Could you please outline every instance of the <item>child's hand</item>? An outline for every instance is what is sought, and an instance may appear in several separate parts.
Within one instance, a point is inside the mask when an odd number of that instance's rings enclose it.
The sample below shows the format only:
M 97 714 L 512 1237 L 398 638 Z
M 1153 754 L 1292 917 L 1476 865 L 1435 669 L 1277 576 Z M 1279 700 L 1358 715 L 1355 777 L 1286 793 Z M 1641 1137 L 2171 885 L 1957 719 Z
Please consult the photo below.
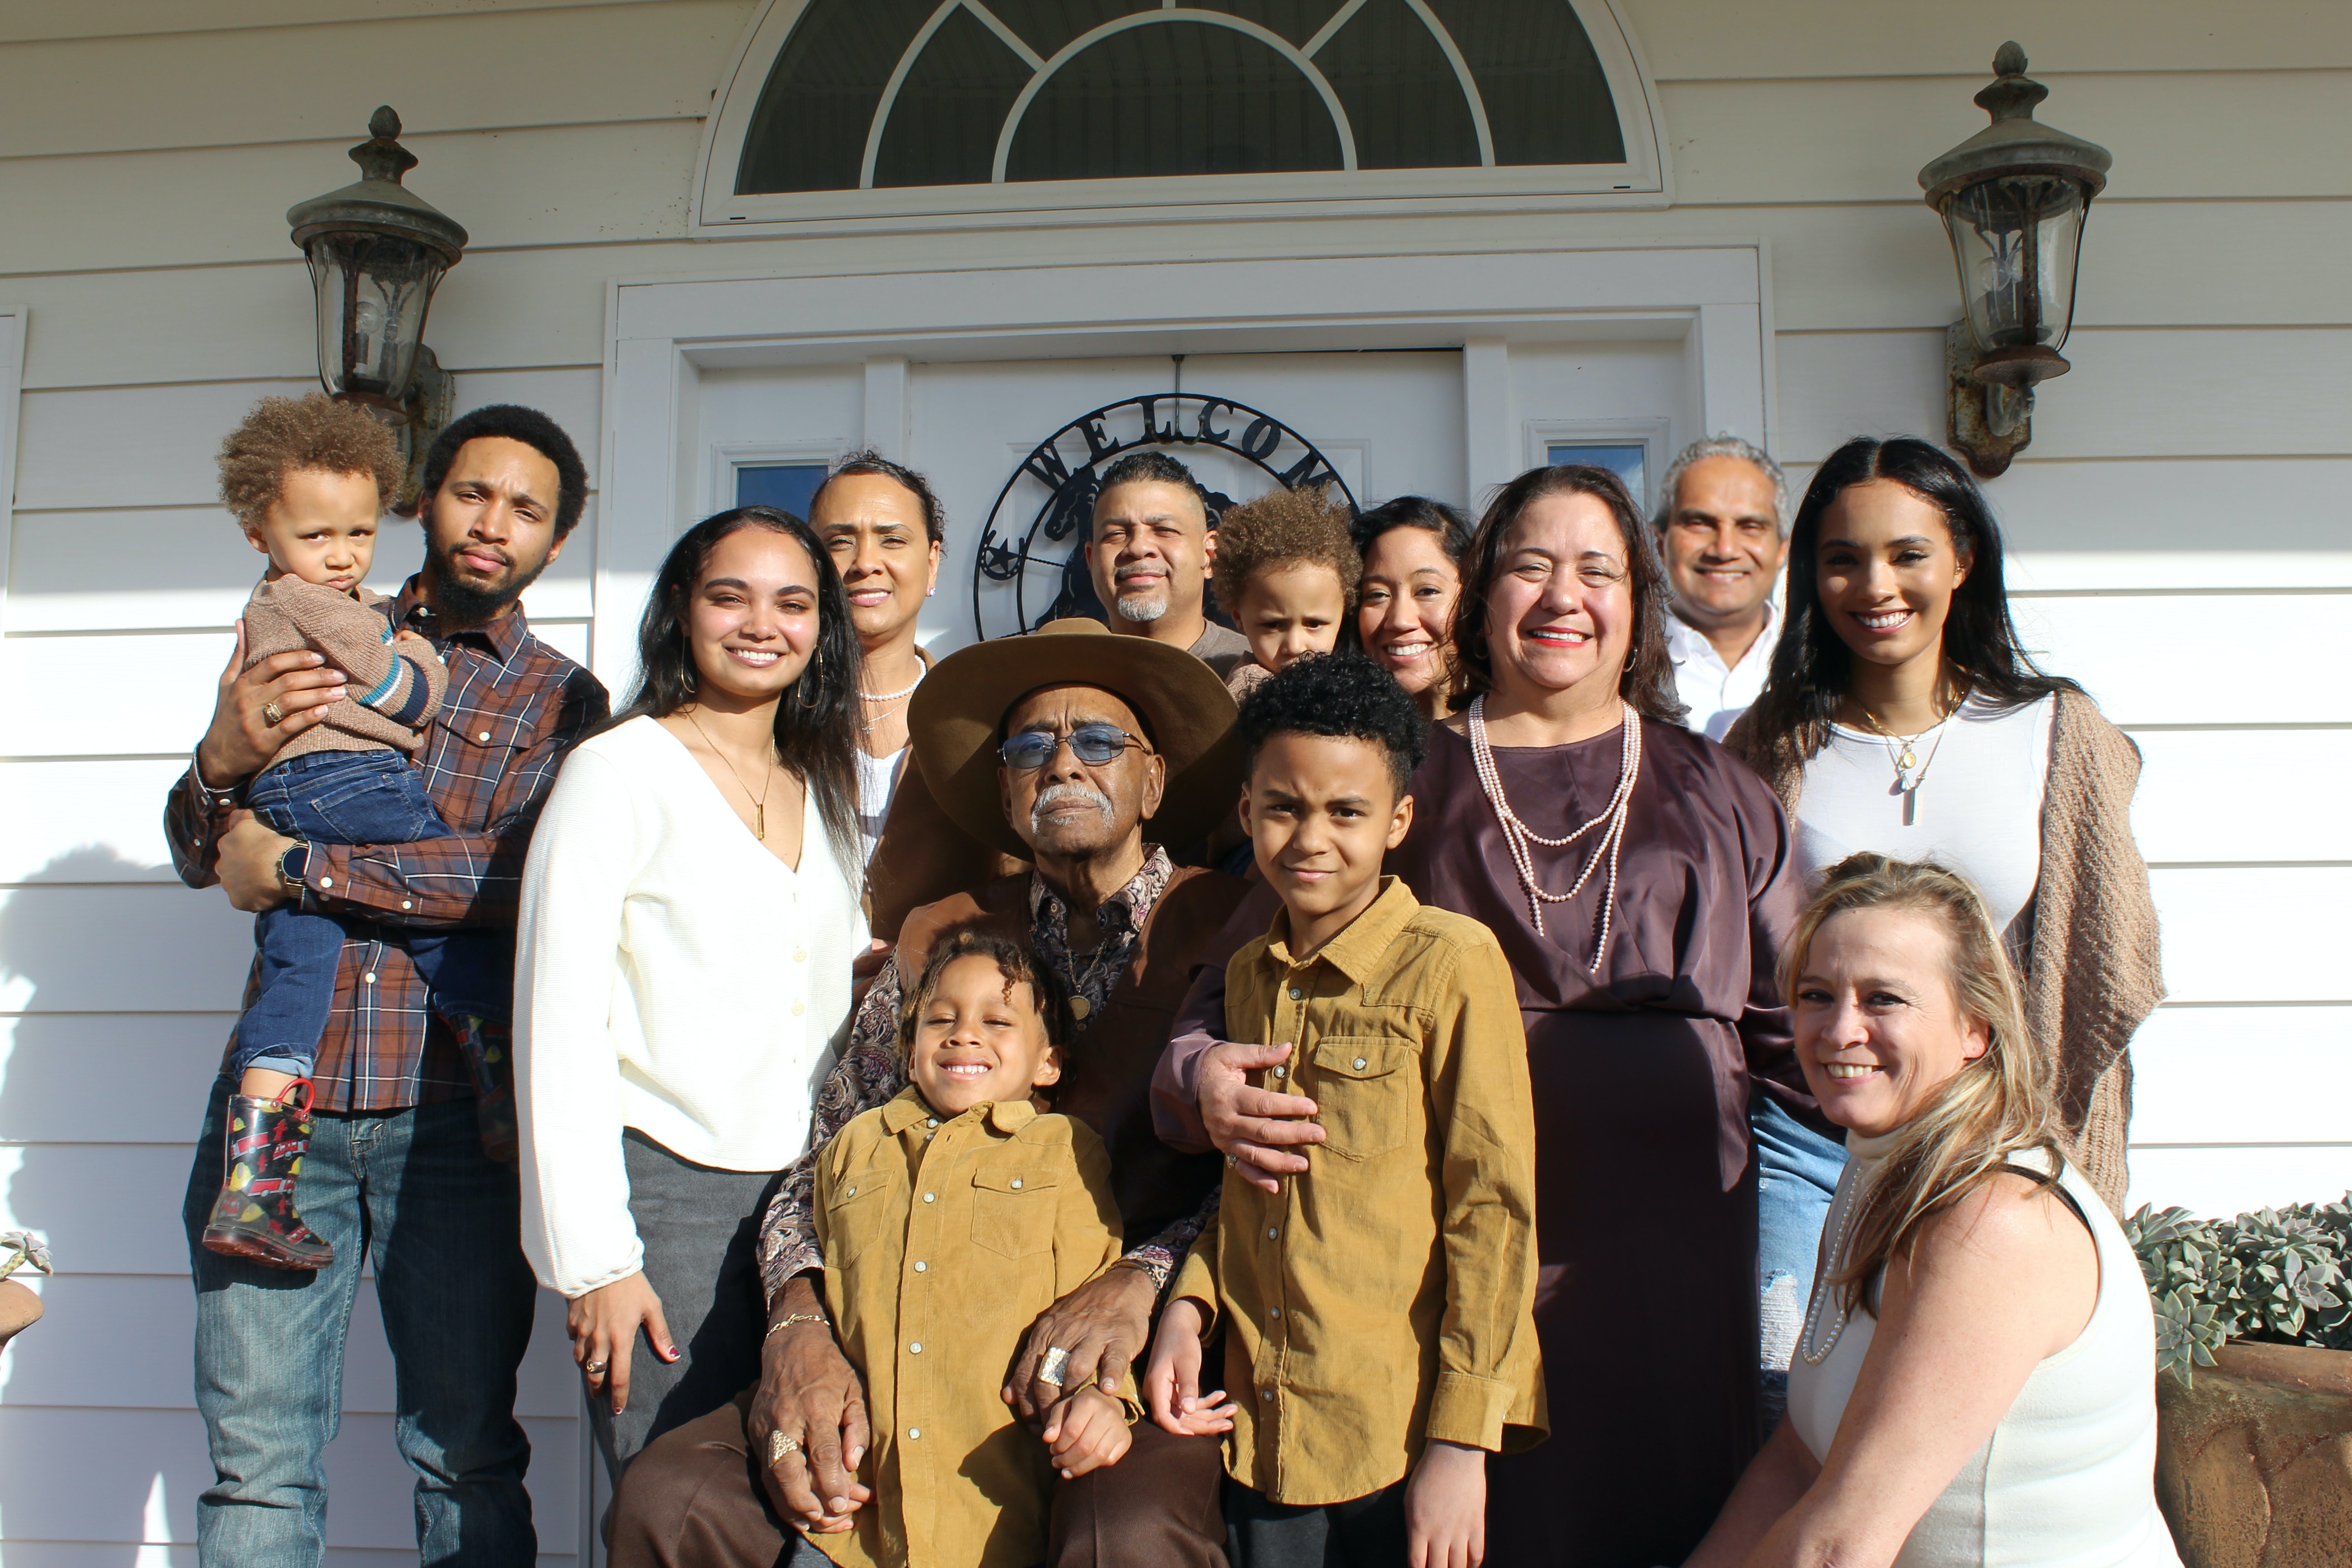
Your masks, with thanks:
M 1115 1463 L 1127 1452 L 1132 1442 L 1121 1403 L 1089 1384 L 1066 1397 L 1050 1411 L 1043 1436 L 1061 1477 L 1070 1479 Z
M 1199 1394 L 1202 1318 L 1197 1303 L 1180 1298 L 1163 1310 L 1142 1386 L 1148 1412 L 1166 1430 L 1181 1436 L 1213 1435 L 1232 1430 L 1234 1407 L 1222 1390 L 1204 1396 Z
M 1439 1441 L 1429 1442 L 1408 1483 L 1405 1500 L 1408 1568 L 1480 1568 L 1485 1557 L 1484 1524 L 1486 1493 L 1486 1450 Z

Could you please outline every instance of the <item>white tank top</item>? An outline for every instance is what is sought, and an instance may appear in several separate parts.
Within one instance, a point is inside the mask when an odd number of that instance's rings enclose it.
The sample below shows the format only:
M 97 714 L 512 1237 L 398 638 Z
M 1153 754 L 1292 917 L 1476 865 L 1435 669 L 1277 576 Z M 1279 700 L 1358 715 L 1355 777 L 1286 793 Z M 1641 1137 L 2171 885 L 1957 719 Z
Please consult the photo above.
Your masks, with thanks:
M 2158 1437 L 2153 1312 L 2133 1248 L 2104 1203 L 2071 1164 L 2061 1164 L 2060 1184 L 2079 1207 L 2096 1244 L 2101 1284 L 2092 1316 L 2074 1343 L 2040 1362 L 1988 1442 L 1973 1454 L 1915 1527 L 1894 1568 L 1990 1568 L 1996 1564 L 2059 1568 L 2179 1568 L 2179 1557 L 2156 1502 L 2153 1482 Z M 1788 1418 L 1817 1460 L 1831 1445 L 1874 1337 L 1876 1319 L 1858 1310 L 1841 1328 L 1834 1286 L 1849 1216 L 1894 1139 L 1848 1134 L 1848 1156 L 1825 1233 L 1830 1238 L 1789 1382 Z M 2024 1154 L 2015 1163 L 2043 1169 L 2043 1156 Z M 1883 1271 L 1868 1287 L 1874 1304 L 1883 1283 Z

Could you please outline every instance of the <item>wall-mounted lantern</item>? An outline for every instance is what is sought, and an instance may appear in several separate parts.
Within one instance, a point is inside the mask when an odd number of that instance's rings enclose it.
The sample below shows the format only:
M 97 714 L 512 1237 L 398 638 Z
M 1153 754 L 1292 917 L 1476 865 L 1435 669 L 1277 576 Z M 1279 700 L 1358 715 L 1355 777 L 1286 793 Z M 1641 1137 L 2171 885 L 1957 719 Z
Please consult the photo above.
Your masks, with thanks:
M 2025 77 L 2027 59 L 2014 41 L 2002 44 L 1992 63 L 1997 79 L 1974 96 L 1992 120 L 1988 128 L 1928 163 L 1917 176 L 1928 204 L 1943 216 L 1957 264 L 1965 317 L 1948 330 L 1948 439 L 1980 477 L 1996 477 L 2030 441 L 2034 384 L 2071 368 L 2061 350 L 2071 328 L 2082 233 L 2089 202 L 2104 188 L 2112 159 L 2106 149 L 2034 121 L 2033 111 L 2049 89 Z
M 431 298 L 444 273 L 460 259 L 468 237 L 462 226 L 401 184 L 403 174 L 419 161 L 397 142 L 401 121 L 390 107 L 379 107 L 370 121 L 371 139 L 348 150 L 364 176 L 359 182 L 294 205 L 287 214 L 293 241 L 308 258 L 315 295 L 320 378 L 331 396 L 366 406 L 396 428 L 410 471 L 396 510 L 414 511 L 425 453 L 453 411 L 453 383 L 422 339 Z

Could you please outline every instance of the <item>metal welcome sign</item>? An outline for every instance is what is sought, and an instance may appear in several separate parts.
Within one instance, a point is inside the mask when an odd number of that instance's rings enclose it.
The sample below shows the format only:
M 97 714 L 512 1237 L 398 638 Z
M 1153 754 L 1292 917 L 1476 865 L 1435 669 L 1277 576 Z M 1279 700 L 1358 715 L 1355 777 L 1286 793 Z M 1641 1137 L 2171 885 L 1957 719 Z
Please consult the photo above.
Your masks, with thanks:
M 972 577 L 975 620 L 982 637 L 1015 634 L 1065 616 L 1104 616 L 1083 559 L 1101 468 L 1125 453 L 1150 447 L 1212 447 L 1242 458 L 1287 488 L 1332 484 L 1351 507 L 1357 500 L 1320 451 L 1303 436 L 1270 414 L 1229 398 L 1181 392 L 1159 392 L 1109 404 L 1074 419 L 1037 445 L 1008 478 L 991 509 Z M 1023 530 L 1013 497 L 1025 476 L 1047 492 Z M 1207 496 L 1211 529 L 1234 500 L 1211 488 Z M 991 584 L 1013 584 L 1009 595 L 985 592 Z

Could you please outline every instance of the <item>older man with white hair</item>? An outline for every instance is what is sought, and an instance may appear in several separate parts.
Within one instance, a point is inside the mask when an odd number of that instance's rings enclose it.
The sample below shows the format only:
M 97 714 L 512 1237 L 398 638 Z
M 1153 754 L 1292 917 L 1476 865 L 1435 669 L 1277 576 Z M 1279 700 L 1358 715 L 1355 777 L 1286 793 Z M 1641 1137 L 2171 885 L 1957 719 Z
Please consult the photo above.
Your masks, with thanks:
M 1669 465 L 1661 488 L 1662 506 L 1654 525 L 1659 545 L 1675 594 L 1666 636 L 1688 727 L 1718 741 L 1762 689 L 1778 626 L 1771 594 L 1787 554 L 1787 490 L 1780 467 L 1761 449 L 1735 436 L 1718 435 L 1692 443 Z

